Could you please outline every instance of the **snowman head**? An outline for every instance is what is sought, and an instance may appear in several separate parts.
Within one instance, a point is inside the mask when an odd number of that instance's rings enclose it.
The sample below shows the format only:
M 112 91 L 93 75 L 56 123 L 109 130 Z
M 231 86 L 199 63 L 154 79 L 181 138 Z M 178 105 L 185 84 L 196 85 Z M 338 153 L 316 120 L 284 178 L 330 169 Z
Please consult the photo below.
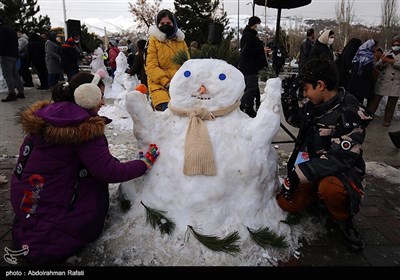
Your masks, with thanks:
M 236 68 L 223 60 L 215 59 L 190 59 L 185 62 L 175 74 L 170 84 L 170 106 L 186 109 L 198 107 L 205 108 L 210 111 L 221 109 L 231 105 L 240 99 L 244 92 L 245 84 L 243 74 Z

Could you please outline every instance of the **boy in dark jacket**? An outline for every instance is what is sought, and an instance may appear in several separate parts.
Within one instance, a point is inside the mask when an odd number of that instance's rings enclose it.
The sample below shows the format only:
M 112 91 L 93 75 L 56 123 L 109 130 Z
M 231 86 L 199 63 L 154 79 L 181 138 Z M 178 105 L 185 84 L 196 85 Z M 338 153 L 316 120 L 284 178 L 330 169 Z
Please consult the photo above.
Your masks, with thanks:
M 341 231 L 343 243 L 352 250 L 361 250 L 364 246 L 364 242 L 361 236 L 352 223 L 352 219 L 359 210 L 360 203 L 364 194 L 364 187 L 365 163 L 362 157 L 362 144 L 365 138 L 365 128 L 372 118 L 360 105 L 354 96 L 345 92 L 343 88 L 338 88 L 338 73 L 336 65 L 330 61 L 322 58 L 311 60 L 302 68 L 298 78 L 300 90 L 309 101 L 300 107 L 296 96 L 297 88 L 292 86 L 284 87 L 284 93 L 282 97 L 282 105 L 285 118 L 289 124 L 295 127 L 299 127 L 299 132 L 292 155 L 289 160 L 287 167 L 288 176 L 284 180 L 281 193 L 277 197 L 278 203 L 281 208 L 289 212 L 298 212 L 314 202 L 319 201 L 326 207 L 332 219 Z

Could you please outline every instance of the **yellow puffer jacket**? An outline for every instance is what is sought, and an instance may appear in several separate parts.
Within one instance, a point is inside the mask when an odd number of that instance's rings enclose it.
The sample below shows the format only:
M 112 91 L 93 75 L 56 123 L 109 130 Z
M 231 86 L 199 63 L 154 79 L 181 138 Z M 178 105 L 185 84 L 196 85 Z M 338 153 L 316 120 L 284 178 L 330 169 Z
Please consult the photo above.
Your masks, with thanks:
M 189 53 L 188 48 L 184 40 L 185 36 L 179 28 L 174 39 L 167 39 L 165 34 L 160 31 L 156 26 L 150 26 L 149 31 L 150 37 L 147 51 L 145 68 L 148 79 L 148 85 L 149 91 L 152 101 L 153 107 L 155 107 L 159 104 L 169 102 L 170 98 L 167 87 L 180 66 L 180 65 L 174 63 L 172 59 L 178 52 L 180 50 L 186 51 L 189 58 Z

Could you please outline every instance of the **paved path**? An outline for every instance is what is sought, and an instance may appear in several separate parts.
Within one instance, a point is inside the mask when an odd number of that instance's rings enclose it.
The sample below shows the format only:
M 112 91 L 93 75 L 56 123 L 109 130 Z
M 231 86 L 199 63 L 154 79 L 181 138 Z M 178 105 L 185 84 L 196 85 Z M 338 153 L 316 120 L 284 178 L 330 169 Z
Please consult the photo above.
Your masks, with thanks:
M 281 262 L 280 266 L 400 266 L 400 182 L 390 183 L 370 169 L 367 179 L 368 183 L 363 207 L 355 220 L 366 241 L 366 247 L 362 252 L 356 253 L 348 251 L 340 241 L 336 230 L 330 230 L 324 235 L 310 244 L 304 242 L 303 247 L 299 249 L 301 258 L 293 258 L 286 262 Z M 20 108 L 28 105 L 37 100 L 50 98 L 50 92 L 33 89 L 26 89 L 26 99 L 7 103 L 0 103 L 0 174 L 9 180 L 14 166 L 19 147 L 23 136 L 20 130 L 20 126 L 15 123 L 15 115 Z M 366 161 L 372 161 L 381 162 L 394 167 L 400 171 L 400 149 L 395 149 L 386 132 L 400 129 L 400 120 L 395 120 L 389 128 L 382 127 L 382 118 L 377 117 L 370 125 L 367 130 L 367 136 L 364 148 Z M 9 199 L 10 182 L 0 183 L 0 267 L 12 266 L 3 259 L 4 247 L 12 248 L 11 227 L 13 216 Z M 278 144 L 278 152 L 289 154 L 294 144 Z M 288 135 L 282 128 L 274 141 L 281 141 L 291 140 Z M 296 134 L 296 130 L 283 123 L 292 133 Z M 18 259 L 18 266 L 27 264 L 22 260 Z M 4 97 L 7 93 L 0 93 L 0 98 Z M 83 265 L 91 260 L 82 260 Z M 60 265 L 69 266 L 65 262 Z M 282 173 L 285 168 L 280 168 Z

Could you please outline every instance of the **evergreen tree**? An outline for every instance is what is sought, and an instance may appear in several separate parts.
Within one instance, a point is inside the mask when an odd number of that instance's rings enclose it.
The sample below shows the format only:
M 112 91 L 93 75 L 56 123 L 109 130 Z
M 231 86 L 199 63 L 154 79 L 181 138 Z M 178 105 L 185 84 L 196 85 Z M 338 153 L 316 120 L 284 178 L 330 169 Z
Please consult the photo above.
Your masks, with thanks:
M 192 41 L 196 41 L 201 45 L 207 42 L 209 23 L 216 22 L 221 24 L 224 26 L 225 36 L 232 37 L 233 35 L 233 31 L 228 29 L 229 20 L 227 17 L 227 13 L 221 9 L 219 0 L 174 0 L 175 14 L 179 27 L 185 34 L 185 40 L 188 44 Z
M 93 33 L 89 33 L 88 28 L 84 23 L 81 27 L 81 37 L 82 47 L 85 46 L 84 52 L 85 51 L 91 53 L 98 47 L 103 43 L 101 39 L 99 39 L 97 35 Z
M 0 11 L 0 16 L 3 17 L 4 21 L 14 28 L 16 30 L 21 30 L 27 34 L 31 32 L 42 33 L 47 33 L 51 26 L 49 16 L 35 16 L 40 10 L 40 6 L 37 5 L 37 0 L 0 0 L 0 2 L 4 7 Z
M 138 25 L 137 28 L 139 32 L 147 33 L 148 28 L 152 25 L 155 24 L 154 19 L 155 21 L 155 17 L 159 11 L 160 10 L 161 0 L 156 0 L 150 1 L 153 3 L 147 3 L 147 0 L 136 0 L 136 3 L 132 4 L 133 3 L 128 3 L 129 5 L 129 10 L 132 14 L 134 17 L 134 22 L 137 22 Z

